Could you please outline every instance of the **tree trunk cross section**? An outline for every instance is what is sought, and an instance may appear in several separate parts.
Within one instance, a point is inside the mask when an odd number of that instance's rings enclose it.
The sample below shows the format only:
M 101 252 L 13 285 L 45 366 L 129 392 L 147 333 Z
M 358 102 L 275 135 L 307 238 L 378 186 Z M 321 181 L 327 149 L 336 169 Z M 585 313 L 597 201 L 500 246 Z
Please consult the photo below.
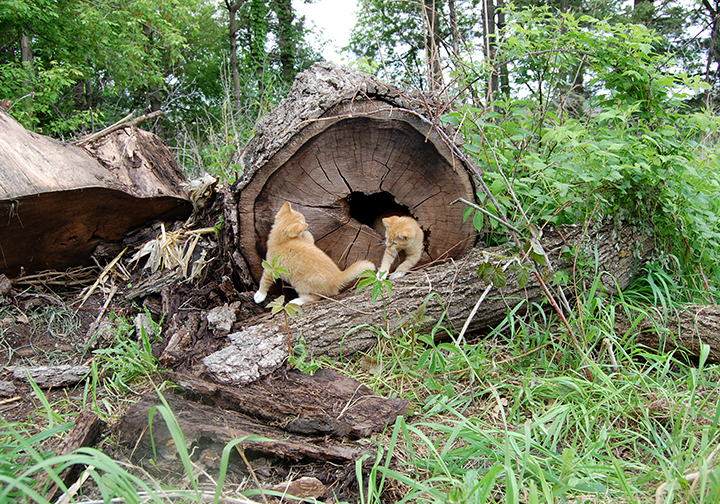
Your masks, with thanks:
M 379 266 L 384 250 L 384 237 L 373 229 L 373 219 L 390 211 L 412 215 L 417 219 L 425 233 L 425 249 L 420 265 L 442 257 L 459 257 L 473 245 L 476 235 L 471 222 L 463 222 L 463 207 L 450 204 L 459 197 L 475 200 L 474 188 L 466 168 L 432 123 L 415 112 L 392 106 L 380 100 L 350 100 L 338 104 L 316 120 L 310 121 L 264 165 L 253 171 L 238 197 L 239 248 L 255 281 L 261 276 L 267 236 L 280 206 L 287 200 L 304 215 L 317 244 L 342 268 L 362 259 L 368 259 Z

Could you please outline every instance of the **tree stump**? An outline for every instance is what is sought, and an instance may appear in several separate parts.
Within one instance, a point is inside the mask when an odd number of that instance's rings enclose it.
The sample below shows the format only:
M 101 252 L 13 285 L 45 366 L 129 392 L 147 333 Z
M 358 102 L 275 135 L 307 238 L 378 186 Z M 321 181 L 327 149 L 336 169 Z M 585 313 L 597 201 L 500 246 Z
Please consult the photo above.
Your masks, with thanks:
M 420 264 L 448 257 L 457 258 L 473 246 L 477 234 L 470 222 L 462 223 L 463 206 L 450 204 L 458 198 L 475 200 L 475 191 L 465 160 L 436 119 L 444 110 L 437 101 L 391 87 L 366 74 L 330 63 L 318 63 L 298 76 L 286 100 L 258 123 L 256 137 L 246 146 L 243 161 L 245 171 L 242 179 L 233 189 L 236 212 L 230 219 L 234 226 L 236 253 L 234 258 L 244 281 L 251 285 L 259 280 L 266 251 L 266 240 L 275 215 L 285 201 L 290 201 L 305 217 L 318 245 L 342 268 L 360 259 L 368 259 L 379 265 L 384 250 L 383 237 L 373 229 L 374 219 L 388 213 L 411 215 L 417 219 L 425 234 L 424 254 Z
M 125 233 L 153 219 L 186 219 L 193 207 L 181 187 L 185 177 L 167 146 L 156 135 L 134 128 L 125 128 L 98 139 L 84 148 L 63 144 L 51 138 L 25 130 L 14 118 L 0 109 L 0 272 L 9 276 L 45 269 L 63 270 L 69 267 L 91 264 L 90 257 L 100 243 L 122 240 Z

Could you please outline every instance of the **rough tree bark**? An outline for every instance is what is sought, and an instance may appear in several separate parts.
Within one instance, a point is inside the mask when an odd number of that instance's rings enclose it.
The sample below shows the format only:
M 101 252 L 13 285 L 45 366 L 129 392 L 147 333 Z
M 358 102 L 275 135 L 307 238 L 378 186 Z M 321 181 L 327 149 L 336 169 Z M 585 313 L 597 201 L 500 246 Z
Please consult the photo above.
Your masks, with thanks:
M 98 243 L 121 240 L 126 232 L 155 218 L 170 220 L 185 218 L 190 214 L 191 205 L 181 185 L 185 179 L 169 149 L 155 135 L 132 127 L 119 130 L 88 144 L 83 148 L 63 144 L 51 138 L 27 131 L 7 113 L 0 111 L 0 272 L 12 277 L 23 269 L 28 272 L 46 269 L 64 269 L 87 264 Z
M 701 346 L 706 343 L 709 347 L 708 362 L 720 362 L 720 307 L 713 305 L 706 306 L 688 306 L 665 315 L 657 308 L 651 307 L 645 312 L 624 313 L 617 312 L 615 322 L 615 330 L 617 334 L 622 334 L 634 335 L 637 343 L 662 352 L 668 352 L 676 350 L 692 358 L 698 358 L 701 354 Z
M 265 242 L 276 213 L 286 200 L 304 214 L 318 245 L 343 268 L 358 259 L 368 259 L 379 264 L 384 248 L 381 235 L 372 229 L 374 219 L 388 210 L 413 215 L 426 232 L 425 254 L 421 263 L 444 257 L 459 257 L 474 244 L 475 234 L 471 222 L 463 223 L 461 206 L 449 205 L 459 197 L 474 201 L 475 191 L 464 159 L 446 133 L 438 128 L 442 105 L 432 105 L 428 97 L 399 90 L 358 71 L 329 63 L 319 63 L 298 76 L 287 99 L 258 123 L 256 137 L 246 146 L 243 161 L 245 170 L 243 178 L 232 190 L 232 210 L 226 219 L 232 224 L 235 243 L 233 259 L 241 279 L 249 286 L 255 285 L 262 273 L 261 263 L 265 256 Z

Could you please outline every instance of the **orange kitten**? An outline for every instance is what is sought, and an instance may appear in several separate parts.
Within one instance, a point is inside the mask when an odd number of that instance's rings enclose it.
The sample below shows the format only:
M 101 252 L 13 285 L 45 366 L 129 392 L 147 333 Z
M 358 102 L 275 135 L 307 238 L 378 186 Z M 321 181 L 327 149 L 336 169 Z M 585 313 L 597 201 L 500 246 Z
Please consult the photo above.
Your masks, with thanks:
M 384 229 L 386 248 L 379 270 L 387 274 L 392 264 L 398 256 L 399 252 L 404 251 L 406 255 L 405 260 L 396 268 L 394 273 L 389 276 L 390 279 L 396 279 L 401 277 L 420 260 L 422 251 L 424 234 L 418 223 L 414 218 L 407 216 L 390 216 L 377 220 L 374 227 L 382 234 Z
M 292 209 L 289 202 L 285 202 L 277 214 L 268 237 L 266 261 L 271 263 L 275 257 L 279 256 L 277 264 L 287 270 L 287 274 L 282 273 L 279 278 L 292 285 L 299 297 L 289 302 L 300 305 L 306 302 L 317 300 L 319 295 L 331 297 L 338 294 L 342 288 L 351 283 L 359 274 L 368 269 L 375 270 L 374 264 L 366 260 L 356 262 L 342 272 L 329 256 L 314 244 L 314 238 L 307 228 L 306 220 L 302 214 Z M 255 303 L 260 303 L 265 300 L 268 290 L 274 282 L 270 272 L 264 269 L 259 287 L 254 296 Z

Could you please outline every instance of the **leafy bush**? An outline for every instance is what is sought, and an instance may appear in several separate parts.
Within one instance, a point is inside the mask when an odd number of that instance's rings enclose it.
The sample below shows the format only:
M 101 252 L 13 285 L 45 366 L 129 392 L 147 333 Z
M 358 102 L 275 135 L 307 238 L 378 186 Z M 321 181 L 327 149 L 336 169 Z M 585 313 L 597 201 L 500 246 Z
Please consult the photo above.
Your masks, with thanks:
M 647 228 L 657 236 L 659 254 L 654 261 L 679 279 L 683 300 L 700 300 L 717 293 L 720 282 L 720 172 L 718 168 L 718 150 L 714 141 L 720 121 L 708 113 L 693 111 L 686 102 L 707 86 L 696 78 L 674 72 L 672 56 L 654 52 L 660 38 L 641 25 L 613 25 L 585 16 L 576 19 L 572 14 L 552 15 L 548 10 L 534 9 L 509 12 L 511 19 L 499 60 L 511 62 L 508 68 L 515 84 L 524 90 L 512 96 L 502 96 L 485 107 L 470 106 L 445 118 L 463 130 L 467 148 L 484 172 L 484 180 L 501 208 L 489 206 L 489 194 L 479 194 L 491 213 L 505 212 L 516 226 L 575 223 L 609 216 Z M 491 219 L 486 240 L 493 244 L 504 240 L 503 230 Z M 585 76 L 578 84 L 576 75 Z

